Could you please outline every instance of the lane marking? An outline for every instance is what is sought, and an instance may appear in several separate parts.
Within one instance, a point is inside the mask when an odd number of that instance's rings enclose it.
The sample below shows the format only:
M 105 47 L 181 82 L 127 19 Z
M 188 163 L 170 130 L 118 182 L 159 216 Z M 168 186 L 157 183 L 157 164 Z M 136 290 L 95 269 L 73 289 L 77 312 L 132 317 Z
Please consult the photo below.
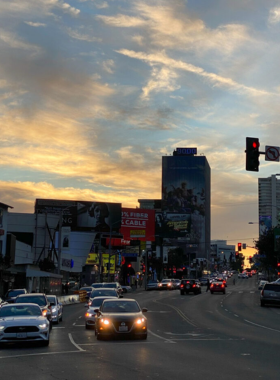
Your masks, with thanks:
M 174 341 L 158 335 L 149 330 L 148 329 L 148 333 L 158 338 L 163 340 L 167 343 L 175 343 Z
M 247 320 L 245 318 L 244 321 L 255 326 L 263 328 L 269 330 L 273 331 L 278 332 L 280 333 L 280 330 L 278 330 L 271 328 L 261 325 L 255 323 Z
M 77 348 L 79 349 L 77 350 L 84 351 L 85 351 L 85 350 L 81 348 L 78 344 L 76 344 L 73 338 L 71 333 L 68 334 L 68 335 L 71 343 Z
M 50 355 L 64 354 L 73 353 L 79 353 L 82 351 L 63 351 L 61 352 L 43 352 L 39 353 L 29 354 L 18 355 L 16 354 L 12 356 L 6 356 L 0 357 L 0 359 L 14 358 L 17 357 L 26 357 L 33 356 Z M 84 349 L 83 351 L 85 351 Z
M 238 318 L 239 316 L 236 314 L 233 315 Z

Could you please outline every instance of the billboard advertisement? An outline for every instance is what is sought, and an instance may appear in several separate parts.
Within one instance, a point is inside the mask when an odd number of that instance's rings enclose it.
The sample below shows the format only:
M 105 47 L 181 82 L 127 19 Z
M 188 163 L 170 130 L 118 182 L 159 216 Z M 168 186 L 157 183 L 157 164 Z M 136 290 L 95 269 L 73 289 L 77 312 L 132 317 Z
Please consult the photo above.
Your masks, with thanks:
M 122 208 L 122 222 L 121 231 L 120 231 L 123 235 L 123 239 L 126 240 L 155 241 L 155 210 L 145 209 Z
M 205 254 L 205 242 L 209 240 L 210 233 L 207 228 L 207 237 L 206 234 L 206 213 L 207 215 L 207 223 L 210 224 L 210 169 L 205 156 L 198 157 L 190 156 L 168 156 L 162 158 L 162 214 L 157 216 L 156 221 L 156 233 L 163 234 L 164 237 L 173 238 L 179 238 L 192 245 L 197 244 L 196 253 Z M 158 227 L 160 222 L 163 227 Z
M 271 216 L 260 216 L 259 219 L 259 235 L 262 236 L 267 234 L 268 230 L 270 230 L 272 227 L 272 220 Z
M 42 199 L 36 199 L 35 208 L 35 213 L 45 213 L 49 214 L 62 215 L 63 221 L 62 225 L 71 227 L 72 231 L 76 230 L 87 231 L 106 232 L 110 232 L 110 228 L 114 231 L 118 231 L 121 226 L 121 203 L 94 202 L 90 201 L 72 201 L 64 200 Z

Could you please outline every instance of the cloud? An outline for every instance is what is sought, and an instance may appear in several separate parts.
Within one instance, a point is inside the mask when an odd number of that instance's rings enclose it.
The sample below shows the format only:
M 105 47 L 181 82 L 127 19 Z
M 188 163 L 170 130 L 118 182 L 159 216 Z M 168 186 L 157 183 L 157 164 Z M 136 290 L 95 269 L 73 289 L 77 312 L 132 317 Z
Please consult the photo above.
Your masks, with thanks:
M 37 22 L 38 23 L 34 22 L 29 22 L 25 21 L 26 24 L 33 27 L 45 27 L 46 25 L 45 23 L 41 23 Z
M 111 59 L 104 61 L 102 66 L 104 67 L 102 68 L 110 74 L 113 74 L 113 69 L 115 66 L 115 64 L 113 60 Z
M 23 41 L 17 37 L 15 33 L 11 33 L 5 30 L 0 28 L 0 44 L 1 42 L 10 47 L 14 49 L 18 49 L 29 50 L 37 52 L 41 51 L 40 47 Z
M 269 13 L 269 17 L 268 22 L 271 24 L 276 24 L 280 22 L 280 7 L 276 7 L 272 9 L 271 9 Z
M 108 16 L 100 15 L 96 16 L 96 19 L 103 21 L 105 24 L 110 25 L 116 27 L 120 27 L 127 28 L 143 26 L 146 24 L 145 20 L 141 19 L 142 18 L 128 16 L 123 14 L 118 14 L 120 15 L 112 16 Z
M 72 7 L 67 3 L 65 3 L 57 1 L 57 6 L 66 12 L 72 15 L 73 16 L 77 16 L 80 12 L 80 10 L 76 8 Z
M 269 92 L 264 90 L 260 90 L 252 87 L 246 86 L 235 81 L 230 78 L 227 78 L 214 73 L 208 72 L 200 67 L 178 60 L 168 57 L 165 52 L 153 53 L 149 54 L 144 52 L 137 52 L 126 49 L 121 49 L 117 51 L 117 52 L 126 56 L 146 62 L 151 65 L 160 64 L 170 68 L 169 69 L 186 71 L 197 75 L 203 78 L 208 80 L 214 86 L 227 88 L 232 90 L 249 94 L 252 96 L 277 95 L 278 96 L 279 94 Z
M 103 39 L 99 38 L 92 36 L 88 34 L 84 34 L 76 30 L 70 29 L 72 28 L 67 28 L 67 32 L 69 36 L 75 39 L 83 41 L 92 42 L 101 42 L 102 40 Z
M 143 92 L 142 97 L 144 98 L 148 98 L 151 91 L 152 92 L 172 92 L 180 88 L 180 86 L 176 85 L 175 81 L 178 77 L 174 70 L 170 70 L 169 68 L 165 67 L 163 67 L 160 69 L 156 67 L 153 67 L 151 77 L 153 78 L 148 81 L 147 85 L 143 88 Z

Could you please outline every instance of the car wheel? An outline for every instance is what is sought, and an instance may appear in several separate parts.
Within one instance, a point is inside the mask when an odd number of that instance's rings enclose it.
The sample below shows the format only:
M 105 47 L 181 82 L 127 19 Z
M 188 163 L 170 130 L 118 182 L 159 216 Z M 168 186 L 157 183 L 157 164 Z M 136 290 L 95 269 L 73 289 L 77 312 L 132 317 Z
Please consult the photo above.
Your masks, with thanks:
M 61 314 L 60 321 L 61 323 L 63 319 L 63 316 Z
M 103 339 L 102 335 L 97 333 L 96 338 L 97 336 L 97 340 L 99 340 L 99 341 Z
M 225 291 L 222 293 L 225 294 Z
M 184 295 L 184 292 L 182 291 L 179 293 L 182 295 Z
M 211 294 L 213 294 L 213 291 L 211 291 Z
M 146 340 L 147 338 L 147 334 L 144 334 L 140 336 L 141 341 L 142 340 Z
M 265 306 L 265 302 L 263 301 L 260 302 L 261 307 L 264 307 Z
M 89 329 L 89 327 L 86 323 L 85 325 L 85 329 Z
M 123 293 L 127 293 L 127 289 L 123 289 Z

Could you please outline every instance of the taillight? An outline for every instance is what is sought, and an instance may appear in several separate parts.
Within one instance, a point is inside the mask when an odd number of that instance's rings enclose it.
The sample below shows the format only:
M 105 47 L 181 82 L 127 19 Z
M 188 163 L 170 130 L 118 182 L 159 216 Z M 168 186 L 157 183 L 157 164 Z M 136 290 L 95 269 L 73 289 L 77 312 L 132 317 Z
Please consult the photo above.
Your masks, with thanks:
M 221 286 L 223 289 L 224 285 L 224 284 L 222 284 Z
M 188 284 L 191 282 L 187 281 L 187 285 Z
M 194 284 L 193 287 L 196 287 L 196 284 Z
M 212 284 L 211 283 L 210 288 L 213 288 L 214 285 Z
M 185 286 L 182 284 L 179 286 L 182 288 Z
M 264 290 L 262 290 L 261 293 L 262 297 L 264 294 Z

